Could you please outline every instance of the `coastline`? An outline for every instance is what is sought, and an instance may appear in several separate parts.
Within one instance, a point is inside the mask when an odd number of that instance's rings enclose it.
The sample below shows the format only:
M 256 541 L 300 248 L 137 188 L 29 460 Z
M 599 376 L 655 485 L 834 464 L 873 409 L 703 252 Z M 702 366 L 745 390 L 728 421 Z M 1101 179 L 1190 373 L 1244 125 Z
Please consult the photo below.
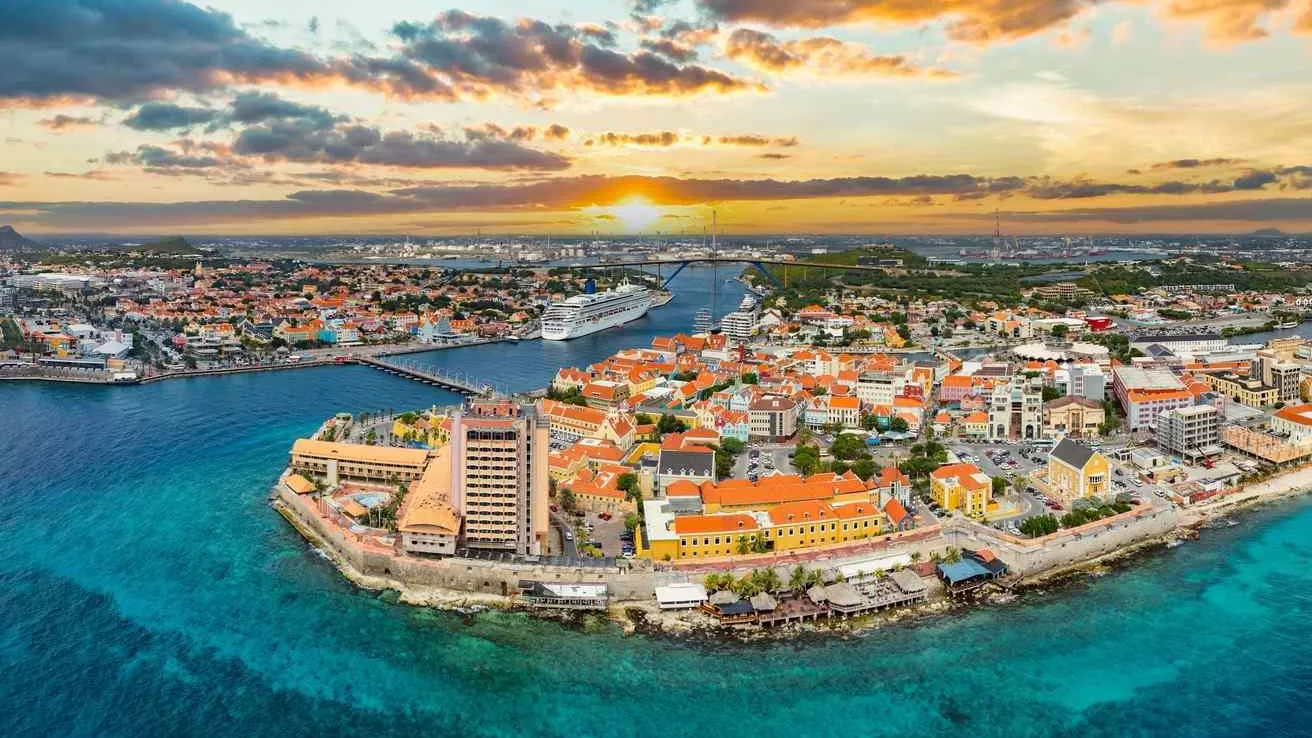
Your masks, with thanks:
M 699 610 L 661 610 L 652 599 L 612 599 L 605 611 L 551 611 L 528 607 L 511 596 L 415 584 L 391 576 L 367 575 L 309 525 L 300 520 L 275 490 L 272 506 L 351 583 L 369 592 L 396 592 L 396 604 L 430 608 L 466 615 L 484 610 L 523 612 L 538 618 L 576 625 L 602 617 L 618 626 L 625 635 L 642 635 L 705 642 L 709 644 L 818 637 L 853 637 L 890 627 L 912 627 L 922 622 L 991 605 L 1007 604 L 1021 597 L 1030 597 L 1087 581 L 1087 577 L 1132 567 L 1136 562 L 1166 550 L 1172 542 L 1197 538 L 1208 523 L 1263 506 L 1293 499 L 1312 492 L 1312 466 L 1296 469 L 1230 495 L 1194 505 L 1181 511 L 1183 519 L 1170 530 L 1099 555 L 1024 576 L 1006 585 L 993 585 L 971 600 L 952 600 L 937 585 L 925 603 L 848 618 L 835 618 L 770 628 L 721 625 Z

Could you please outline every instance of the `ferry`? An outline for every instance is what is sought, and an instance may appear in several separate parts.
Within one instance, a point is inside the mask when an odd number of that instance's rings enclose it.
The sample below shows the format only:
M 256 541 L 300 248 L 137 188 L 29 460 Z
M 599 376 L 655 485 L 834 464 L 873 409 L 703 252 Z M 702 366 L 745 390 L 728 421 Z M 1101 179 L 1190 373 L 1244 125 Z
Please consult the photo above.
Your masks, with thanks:
M 1300 321 L 1284 321 L 1277 324 L 1275 328 L 1283 330 L 1296 328 L 1300 325 Z
M 575 295 L 560 303 L 551 304 L 542 317 L 542 338 L 546 340 L 566 340 L 587 335 L 610 328 L 619 326 L 646 315 L 652 303 L 652 293 L 644 286 L 631 284 L 626 280 L 612 290 L 591 294 Z

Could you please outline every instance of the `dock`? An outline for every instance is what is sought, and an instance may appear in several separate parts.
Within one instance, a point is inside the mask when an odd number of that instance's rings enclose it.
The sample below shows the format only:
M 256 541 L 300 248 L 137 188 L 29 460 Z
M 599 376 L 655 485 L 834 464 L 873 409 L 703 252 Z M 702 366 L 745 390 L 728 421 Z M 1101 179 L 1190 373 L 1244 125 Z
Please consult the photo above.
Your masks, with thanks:
M 414 366 L 385 361 L 375 357 L 358 356 L 350 358 L 350 362 L 372 367 L 388 373 L 471 396 L 480 396 L 490 394 L 492 390 L 489 385 L 481 385 L 471 380 L 441 373 L 435 370 L 421 369 Z

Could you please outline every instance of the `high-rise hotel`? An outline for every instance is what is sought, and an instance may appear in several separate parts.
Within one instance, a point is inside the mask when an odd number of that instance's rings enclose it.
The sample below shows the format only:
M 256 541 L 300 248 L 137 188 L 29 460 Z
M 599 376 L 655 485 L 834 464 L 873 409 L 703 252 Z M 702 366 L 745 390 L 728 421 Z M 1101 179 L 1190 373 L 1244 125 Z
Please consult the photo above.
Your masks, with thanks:
M 451 457 L 451 504 L 463 517 L 463 544 L 470 549 L 499 550 L 524 555 L 539 555 L 545 552 L 549 526 L 548 511 L 548 423 L 538 417 L 534 407 L 501 400 L 473 400 L 451 415 L 450 453 Z

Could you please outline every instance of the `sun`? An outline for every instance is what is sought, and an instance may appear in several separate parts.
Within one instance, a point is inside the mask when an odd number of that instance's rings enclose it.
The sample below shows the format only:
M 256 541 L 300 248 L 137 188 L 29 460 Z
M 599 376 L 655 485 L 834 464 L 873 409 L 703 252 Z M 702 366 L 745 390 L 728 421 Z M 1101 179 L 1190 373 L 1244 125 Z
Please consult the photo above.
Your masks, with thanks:
M 634 233 L 643 231 L 657 221 L 662 216 L 662 209 L 643 197 L 634 195 L 627 198 L 609 207 L 607 211 L 619 221 L 627 232 Z

